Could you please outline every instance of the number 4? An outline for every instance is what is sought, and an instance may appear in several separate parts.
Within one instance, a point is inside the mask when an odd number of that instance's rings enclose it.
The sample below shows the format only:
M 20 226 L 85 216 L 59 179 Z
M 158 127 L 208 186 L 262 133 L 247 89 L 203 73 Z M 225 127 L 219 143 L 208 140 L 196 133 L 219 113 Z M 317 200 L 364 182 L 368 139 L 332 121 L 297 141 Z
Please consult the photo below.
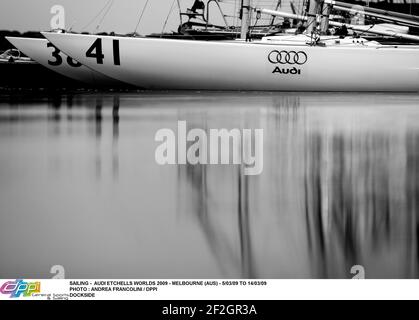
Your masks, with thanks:
M 103 53 L 102 40 L 103 39 L 99 38 L 95 40 L 95 41 L 86 53 L 86 57 L 91 58 L 95 58 L 97 64 L 103 64 L 104 60 L 105 57 Z M 119 44 L 119 40 L 113 40 L 113 53 L 114 65 L 120 65 L 120 55 Z
M 104 56 L 102 48 L 102 42 L 101 38 L 97 38 L 99 39 L 96 39 L 92 46 L 90 47 L 86 53 L 86 57 L 91 58 L 96 58 L 97 65 L 98 64 L 103 64 Z

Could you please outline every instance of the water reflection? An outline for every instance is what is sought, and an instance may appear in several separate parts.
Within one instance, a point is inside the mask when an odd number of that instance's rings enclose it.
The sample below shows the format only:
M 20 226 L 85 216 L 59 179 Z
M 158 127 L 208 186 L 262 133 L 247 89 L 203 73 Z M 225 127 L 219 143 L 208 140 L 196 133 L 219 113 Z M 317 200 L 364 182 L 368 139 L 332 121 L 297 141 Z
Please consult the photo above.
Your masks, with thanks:
M 112 125 L 113 123 L 112 130 L 112 134 L 113 138 L 112 143 L 112 164 L 113 180 L 117 180 L 119 173 L 119 155 L 118 150 L 119 128 L 119 120 L 120 96 L 118 95 L 114 95 L 113 99 L 112 114 Z
M 58 94 L 47 97 L 0 96 L 0 138 L 6 147 L 0 151 L 0 253 L 12 258 L 0 267 L 0 278 L 48 277 L 49 265 L 63 264 L 69 276 L 77 278 L 349 278 L 352 265 L 364 265 L 367 278 L 417 278 L 419 253 L 418 241 L 419 157 L 419 95 L 364 94 L 355 96 L 349 94 L 163 93 Z M 188 129 L 264 129 L 264 172 L 259 176 L 243 175 L 243 165 L 196 165 L 158 166 L 154 159 L 155 147 L 154 135 L 161 127 L 176 130 L 178 120 L 186 120 Z M 8 241 L 14 230 L 24 230 L 21 244 Z

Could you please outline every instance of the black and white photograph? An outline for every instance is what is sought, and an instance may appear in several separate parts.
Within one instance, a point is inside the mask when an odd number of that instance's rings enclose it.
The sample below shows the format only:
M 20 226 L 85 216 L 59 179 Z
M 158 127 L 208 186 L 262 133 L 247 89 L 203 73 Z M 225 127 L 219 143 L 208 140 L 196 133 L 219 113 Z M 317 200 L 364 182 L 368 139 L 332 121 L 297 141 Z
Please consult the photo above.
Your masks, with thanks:
M 277 280 L 359 280 L 369 286 L 369 280 L 419 279 L 419 1 L 415 0 L 80 0 L 0 0 L 0 299 L 89 299 L 121 294 L 134 298 L 174 298 L 217 295 L 236 299 L 227 292 L 257 293 L 275 298 Z M 232 314 L 253 314 L 250 306 L 231 309 Z M 324 285 L 308 283 L 313 292 Z M 168 305 L 167 314 L 181 312 Z M 67 285 L 55 288 L 63 280 Z

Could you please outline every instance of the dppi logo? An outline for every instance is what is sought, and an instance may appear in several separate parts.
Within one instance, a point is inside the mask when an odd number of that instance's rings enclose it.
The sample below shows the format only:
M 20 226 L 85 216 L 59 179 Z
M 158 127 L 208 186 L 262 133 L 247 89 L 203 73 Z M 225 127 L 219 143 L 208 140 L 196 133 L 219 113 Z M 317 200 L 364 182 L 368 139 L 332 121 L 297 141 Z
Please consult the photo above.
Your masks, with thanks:
M 23 296 L 24 297 L 29 297 L 33 295 L 35 293 L 40 293 L 41 286 L 41 282 L 26 282 L 22 280 L 18 280 L 14 281 L 9 281 L 4 283 L 0 288 L 0 293 L 5 294 L 10 294 L 10 298 L 19 298 L 22 294 Z
M 291 68 L 281 68 L 278 66 L 276 66 L 272 73 L 287 74 L 295 75 L 296 74 L 301 74 L 301 70 L 296 68 L 295 66 L 300 66 L 306 63 L 308 59 L 308 57 L 306 53 L 302 51 L 282 51 L 274 50 L 268 54 L 268 61 L 273 64 L 288 65 L 292 65 L 295 67 Z

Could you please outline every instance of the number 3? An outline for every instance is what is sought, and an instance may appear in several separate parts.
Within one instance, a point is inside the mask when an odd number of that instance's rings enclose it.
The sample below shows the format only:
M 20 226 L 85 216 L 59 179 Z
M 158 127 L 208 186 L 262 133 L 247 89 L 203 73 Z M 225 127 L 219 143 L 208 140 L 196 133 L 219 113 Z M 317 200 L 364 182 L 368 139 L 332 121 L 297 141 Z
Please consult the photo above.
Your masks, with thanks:
M 60 55 L 60 50 L 53 45 L 52 43 L 48 43 L 47 46 L 49 49 L 50 47 L 54 48 L 54 51 L 52 53 L 52 57 L 56 58 L 55 59 L 55 61 L 52 61 L 48 60 L 48 64 L 54 66 L 58 66 L 62 64 L 62 57 Z
M 48 48 L 52 47 L 54 50 L 51 55 L 56 59 L 53 61 L 48 60 L 48 64 L 54 66 L 58 66 L 62 64 L 63 62 L 61 55 L 59 54 L 62 52 L 51 43 L 48 43 L 47 46 Z M 78 62 L 73 60 L 71 57 L 67 57 L 67 64 L 72 67 L 80 67 L 83 65 L 82 64 Z

